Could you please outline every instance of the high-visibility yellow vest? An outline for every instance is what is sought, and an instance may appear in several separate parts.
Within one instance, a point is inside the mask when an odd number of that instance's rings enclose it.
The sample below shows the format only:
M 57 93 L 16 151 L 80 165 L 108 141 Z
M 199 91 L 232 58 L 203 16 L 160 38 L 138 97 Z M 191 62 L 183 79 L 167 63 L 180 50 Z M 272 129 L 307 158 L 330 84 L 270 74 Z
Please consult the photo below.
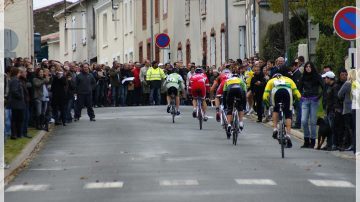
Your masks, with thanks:
M 157 68 L 155 69 L 152 67 L 150 67 L 147 72 L 146 76 L 146 80 L 149 81 L 161 80 L 166 78 L 166 76 L 164 72 L 161 68 Z

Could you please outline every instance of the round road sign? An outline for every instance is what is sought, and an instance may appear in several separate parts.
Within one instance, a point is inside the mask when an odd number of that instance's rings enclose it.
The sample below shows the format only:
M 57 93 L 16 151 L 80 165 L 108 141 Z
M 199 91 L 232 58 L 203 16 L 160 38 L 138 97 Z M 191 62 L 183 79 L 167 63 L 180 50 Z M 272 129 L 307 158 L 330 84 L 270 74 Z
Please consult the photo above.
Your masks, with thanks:
M 338 11 L 334 17 L 333 24 L 335 30 L 338 35 L 342 38 L 346 40 L 354 40 L 360 37 L 360 31 L 359 29 L 360 27 L 360 22 L 355 19 L 360 19 L 360 10 L 357 8 L 352 6 L 348 6 L 343 8 Z
M 167 34 L 163 33 L 159 34 L 156 37 L 156 44 L 159 48 L 163 48 L 167 47 L 170 43 L 170 38 Z

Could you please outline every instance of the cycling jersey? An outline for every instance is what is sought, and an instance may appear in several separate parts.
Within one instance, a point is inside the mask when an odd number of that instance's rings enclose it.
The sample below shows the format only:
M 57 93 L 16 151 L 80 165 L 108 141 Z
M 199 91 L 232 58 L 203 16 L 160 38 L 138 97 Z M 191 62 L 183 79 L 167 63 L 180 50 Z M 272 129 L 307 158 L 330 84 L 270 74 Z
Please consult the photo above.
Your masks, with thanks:
M 246 85 L 242 79 L 237 77 L 233 77 L 225 81 L 223 90 L 224 92 L 224 97 L 223 95 L 224 103 L 224 108 L 228 109 L 232 109 L 235 97 L 236 98 L 240 100 L 236 102 L 238 104 L 234 107 L 236 107 L 238 111 L 242 111 L 245 109 L 246 105 L 246 98 L 245 93 L 246 89 Z M 231 115 L 232 111 L 233 110 L 227 110 L 227 115 Z
M 221 96 L 223 94 L 223 90 L 225 83 L 227 79 L 231 78 L 232 74 L 230 73 L 224 73 L 220 74 L 216 80 L 218 85 L 219 84 L 220 84 L 216 92 L 216 96 Z
M 192 97 L 200 97 L 205 98 L 206 96 L 206 92 L 209 91 L 209 81 L 206 75 L 207 74 L 200 73 L 202 74 L 196 74 L 191 77 L 190 81 L 191 93 Z
M 166 78 L 165 83 L 166 89 L 168 89 L 172 87 L 175 87 L 177 89 L 182 88 L 180 89 L 184 89 L 184 82 L 181 76 L 177 73 L 173 73 L 169 75 Z
M 283 76 L 269 80 L 265 88 L 265 91 L 263 96 L 263 100 L 266 105 L 269 105 L 269 101 L 270 95 L 271 93 L 271 100 L 274 106 L 274 112 L 279 112 L 280 108 L 279 103 L 283 103 L 283 111 L 286 119 L 290 119 L 292 117 L 292 113 L 291 111 L 293 108 L 293 98 L 294 96 L 295 100 L 300 100 L 301 96 L 301 95 L 295 84 L 292 79 L 289 78 L 284 76 Z
M 233 77 L 227 80 L 226 81 L 224 85 L 223 91 L 227 91 L 231 88 L 243 88 L 241 89 L 246 90 L 246 85 L 242 79 L 237 77 Z

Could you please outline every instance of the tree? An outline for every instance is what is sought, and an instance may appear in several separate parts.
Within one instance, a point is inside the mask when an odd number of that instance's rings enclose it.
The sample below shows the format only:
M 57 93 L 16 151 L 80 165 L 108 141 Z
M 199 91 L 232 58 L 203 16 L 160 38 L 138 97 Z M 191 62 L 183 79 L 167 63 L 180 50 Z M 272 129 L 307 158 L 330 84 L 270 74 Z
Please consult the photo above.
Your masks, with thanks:
M 293 16 L 297 16 L 299 11 L 306 9 L 313 18 L 315 22 L 322 23 L 327 26 L 332 26 L 334 16 L 339 9 L 346 6 L 355 6 L 356 3 L 355 0 L 289 0 L 290 11 Z M 283 9 L 283 0 L 270 0 L 270 7 L 273 12 L 278 13 L 282 13 Z

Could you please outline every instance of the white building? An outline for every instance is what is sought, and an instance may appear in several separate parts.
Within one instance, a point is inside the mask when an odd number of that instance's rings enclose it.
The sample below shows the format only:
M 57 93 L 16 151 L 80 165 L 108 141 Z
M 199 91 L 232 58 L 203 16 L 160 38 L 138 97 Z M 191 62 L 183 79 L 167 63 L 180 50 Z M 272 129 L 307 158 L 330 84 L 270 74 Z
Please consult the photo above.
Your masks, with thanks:
M 86 61 L 88 62 L 97 60 L 96 43 L 96 35 L 95 18 L 93 6 L 97 0 L 81 0 L 81 1 L 66 7 L 66 16 L 65 13 L 65 9 L 55 13 L 54 17 L 59 23 L 59 27 L 60 49 L 59 59 L 61 62 L 68 61 Z
M 5 8 L 4 16 L 5 15 L 4 25 L 5 27 L 5 42 L 4 46 L 5 50 L 5 57 L 26 57 L 31 58 L 31 56 L 34 56 L 34 40 L 33 17 L 33 0 L 15 0 Z
M 97 36 L 98 36 L 97 43 L 97 48 L 98 62 L 109 65 L 115 60 L 122 63 L 126 63 L 134 60 L 135 35 L 134 31 L 135 17 L 134 7 L 135 1 L 133 0 L 122 0 L 124 1 L 114 0 L 113 2 L 110 0 L 100 0 L 94 7 L 95 12 L 96 16 Z

